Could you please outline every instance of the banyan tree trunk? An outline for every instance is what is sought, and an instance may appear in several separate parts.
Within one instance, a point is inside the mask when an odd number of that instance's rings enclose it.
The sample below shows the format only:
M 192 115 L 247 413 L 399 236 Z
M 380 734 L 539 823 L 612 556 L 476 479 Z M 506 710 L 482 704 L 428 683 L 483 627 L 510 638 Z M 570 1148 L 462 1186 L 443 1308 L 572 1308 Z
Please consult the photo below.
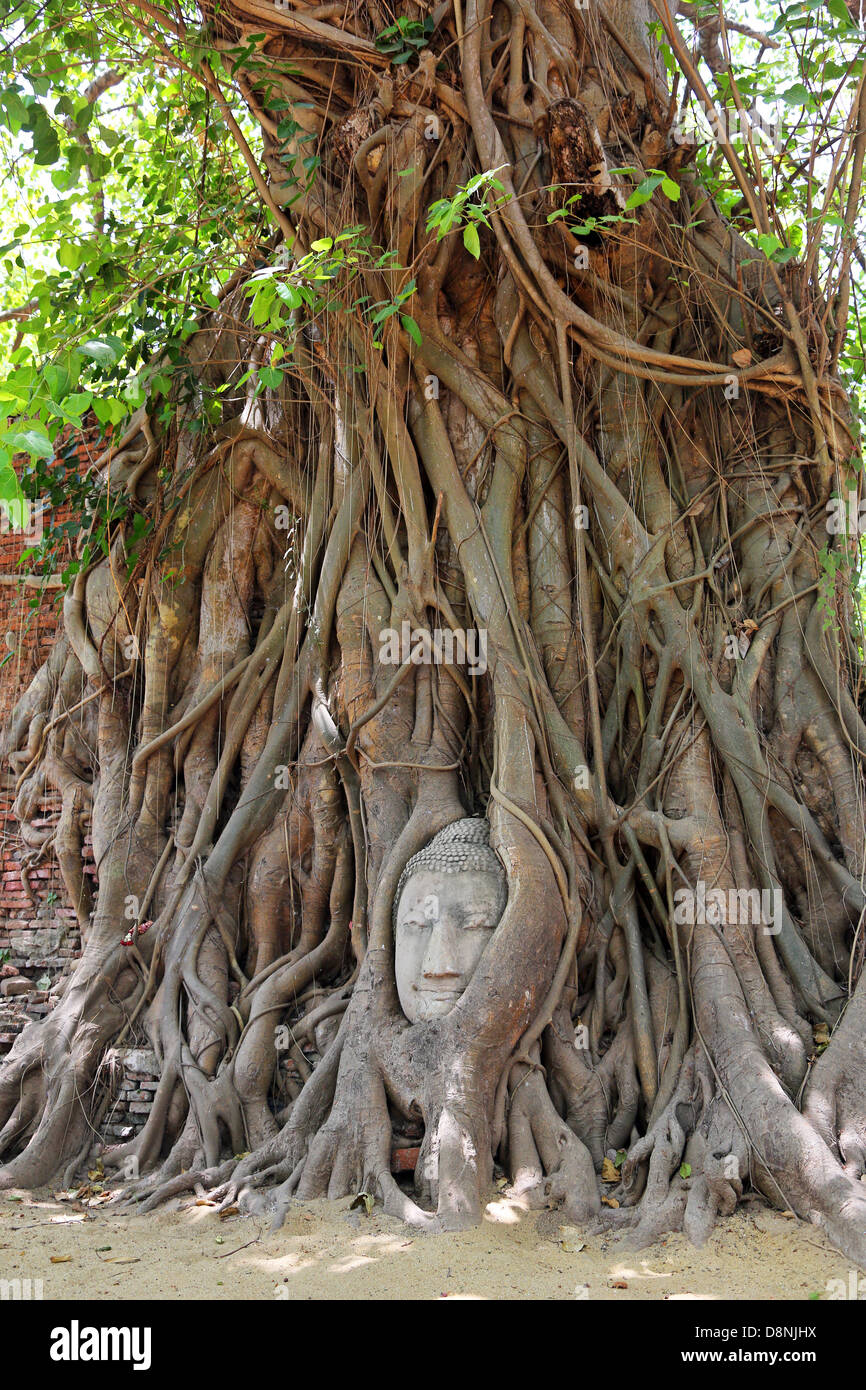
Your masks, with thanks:
M 376 4 L 325 8 L 233 0 L 202 16 L 224 66 L 203 63 L 200 77 L 226 114 L 230 84 L 262 127 L 263 158 L 244 146 L 275 233 L 199 319 L 170 413 L 145 406 L 105 453 L 102 469 L 154 526 L 137 551 L 120 523 L 109 556 L 78 575 L 64 605 L 65 631 L 3 735 L 24 822 L 47 786 L 64 799 L 57 851 L 86 945 L 52 1013 L 22 1033 L 0 1071 L 0 1186 L 37 1186 L 70 1177 L 91 1151 L 109 1049 L 146 1037 L 160 1060 L 159 1091 L 143 1132 L 104 1154 L 146 1206 L 200 1185 L 248 1206 L 366 1191 L 404 1219 L 437 1230 L 478 1221 L 497 1160 L 529 1204 L 560 1203 L 571 1218 L 634 1227 L 638 1240 L 679 1228 L 699 1242 L 749 1187 L 822 1227 L 851 1258 L 866 1263 L 866 1024 L 862 674 L 849 593 L 826 582 L 826 504 L 852 457 L 852 426 L 811 269 L 770 263 L 720 213 L 691 167 L 695 147 L 680 139 L 645 0 L 570 6 L 559 0 L 466 0 L 438 6 L 406 63 L 377 40 L 393 18 Z M 409 1021 L 395 985 L 394 902 L 406 863 L 442 829 L 467 816 L 486 817 L 509 897 L 464 992 L 441 1017 Z M 647 170 L 663 171 L 681 190 L 624 210 Z M 89 821 L 98 876 L 95 903 L 83 895 L 79 850 Z M 473 663 L 431 659 L 443 633 L 484 655 Z M 420 1148 L 413 1188 L 391 1172 L 393 1147 Z M 148 6 L 142 28 L 179 43 L 175 20 Z M 453 229 L 438 237 L 434 204 L 452 208 Z M 427 11 L 400 2 L 399 18 L 418 27 Z M 620 1181 L 600 1181 L 614 1153 Z

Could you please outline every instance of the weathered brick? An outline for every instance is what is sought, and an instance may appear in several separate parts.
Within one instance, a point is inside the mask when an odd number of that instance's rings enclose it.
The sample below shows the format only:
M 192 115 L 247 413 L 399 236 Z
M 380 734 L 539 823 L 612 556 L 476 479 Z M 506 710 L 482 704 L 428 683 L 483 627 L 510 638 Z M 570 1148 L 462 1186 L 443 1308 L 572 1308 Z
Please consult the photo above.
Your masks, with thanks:
M 50 855 L 33 867 L 26 876 L 36 901 L 26 891 L 21 876 L 21 861 L 31 850 L 20 837 L 19 825 L 12 815 L 14 796 L 6 787 L 0 793 L 0 951 L 8 952 L 11 966 L 31 976 L 26 985 L 29 996 L 23 994 L 14 1000 L 21 1016 L 15 1019 L 0 1014 L 0 1054 L 6 1053 L 28 1017 L 44 1016 L 55 1004 L 57 997 L 34 991 L 36 979 L 46 972 L 53 981 L 80 954 L 81 946 L 75 911 L 67 900 L 58 864 Z M 33 587 L 0 585 L 0 633 L 4 633 L 11 656 L 0 669 L 0 729 L 7 725 L 13 707 L 51 651 L 62 620 L 57 587 L 44 589 L 38 607 L 29 606 L 37 591 Z M 74 461 L 69 445 L 74 444 L 82 469 L 90 465 L 103 429 L 94 423 L 74 437 L 68 428 L 56 443 L 67 467 Z M 29 823 L 36 829 L 51 829 L 58 825 L 62 802 L 58 791 L 48 788 L 35 805 Z M 0 535 L 0 572 L 14 574 L 22 551 L 32 543 L 29 537 L 9 532 Z M 83 853 L 85 874 L 93 880 L 92 839 L 88 834 Z M 73 517 L 69 507 L 54 508 L 51 521 L 58 524 Z

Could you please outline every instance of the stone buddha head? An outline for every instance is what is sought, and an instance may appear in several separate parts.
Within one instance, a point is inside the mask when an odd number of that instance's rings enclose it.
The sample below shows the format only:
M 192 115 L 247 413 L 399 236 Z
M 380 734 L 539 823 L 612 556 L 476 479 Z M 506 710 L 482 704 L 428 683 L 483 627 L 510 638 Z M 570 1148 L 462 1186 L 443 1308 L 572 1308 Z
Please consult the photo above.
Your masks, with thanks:
M 489 824 L 484 818 L 470 817 L 456 821 L 437 834 L 426 847 L 408 861 L 398 885 L 394 908 L 396 985 L 403 1012 L 411 1022 L 428 1021 L 448 1014 L 468 985 L 483 952 L 504 911 L 508 894 L 505 871 L 489 844 Z

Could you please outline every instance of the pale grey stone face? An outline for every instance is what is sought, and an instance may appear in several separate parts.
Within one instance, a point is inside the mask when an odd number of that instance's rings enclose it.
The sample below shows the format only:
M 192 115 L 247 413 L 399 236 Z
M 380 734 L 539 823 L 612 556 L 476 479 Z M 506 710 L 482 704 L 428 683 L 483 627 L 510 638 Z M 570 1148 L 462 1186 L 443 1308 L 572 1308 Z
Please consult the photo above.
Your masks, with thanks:
M 398 905 L 396 920 L 395 970 L 398 993 L 403 1012 L 412 1023 L 445 1016 L 452 1009 L 468 985 L 501 914 L 502 892 L 500 876 L 488 870 L 468 869 L 452 875 L 425 869 L 411 875 L 405 884 Z

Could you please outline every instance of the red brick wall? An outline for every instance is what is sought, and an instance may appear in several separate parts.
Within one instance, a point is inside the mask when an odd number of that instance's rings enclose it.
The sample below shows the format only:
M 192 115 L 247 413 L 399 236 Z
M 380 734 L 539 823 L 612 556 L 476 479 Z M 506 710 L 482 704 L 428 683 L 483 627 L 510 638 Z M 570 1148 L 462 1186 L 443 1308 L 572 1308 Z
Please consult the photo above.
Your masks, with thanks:
M 12 814 L 15 778 L 8 766 L 0 769 L 0 967 L 7 978 L 27 979 L 30 993 L 4 998 L 0 979 L 0 1056 L 7 1050 L 27 1019 L 42 1016 L 53 1004 L 50 988 L 80 952 L 80 935 L 75 912 L 68 902 L 56 860 L 50 851 L 28 871 L 29 893 L 21 877 L 21 864 L 31 853 Z M 22 552 L 33 544 L 33 537 L 9 530 L 0 539 L 0 727 L 8 722 L 12 709 L 49 653 L 62 621 L 60 580 L 44 583 L 24 574 L 18 564 Z M 79 434 L 75 451 L 82 470 L 95 456 L 100 429 L 94 425 Z M 52 792 L 40 802 L 33 828 L 46 829 L 58 823 L 60 798 Z M 71 507 L 62 505 L 46 518 L 53 526 L 71 518 Z M 74 458 L 68 452 L 75 439 L 68 432 L 61 441 L 64 465 L 71 466 Z M 55 566 L 60 570 L 73 553 L 68 541 Z M 86 871 L 95 876 L 88 840 L 85 846 Z
M 5 725 L 15 704 L 48 655 L 59 621 L 60 590 L 58 585 L 42 588 L 28 575 L 21 584 L 21 571 L 18 567 L 19 556 L 29 541 L 11 531 L 0 535 L 0 663 L 0 724 Z M 37 599 L 37 605 L 31 606 L 32 599 Z
M 56 577 L 46 583 L 23 572 L 18 562 L 23 552 L 34 544 L 31 537 L 7 529 L 5 534 L 0 531 L 0 674 L 0 726 L 5 723 L 15 704 L 46 658 L 61 622 L 62 589 Z M 80 431 L 75 448 L 79 467 L 82 471 L 95 458 L 102 430 L 97 424 Z M 58 451 L 63 450 L 63 463 L 68 469 L 76 461 L 69 451 L 76 440 L 69 430 L 59 440 Z M 71 506 L 52 508 L 45 521 L 57 526 L 73 517 Z M 54 568 L 60 571 L 73 556 L 72 545 L 67 541 Z

